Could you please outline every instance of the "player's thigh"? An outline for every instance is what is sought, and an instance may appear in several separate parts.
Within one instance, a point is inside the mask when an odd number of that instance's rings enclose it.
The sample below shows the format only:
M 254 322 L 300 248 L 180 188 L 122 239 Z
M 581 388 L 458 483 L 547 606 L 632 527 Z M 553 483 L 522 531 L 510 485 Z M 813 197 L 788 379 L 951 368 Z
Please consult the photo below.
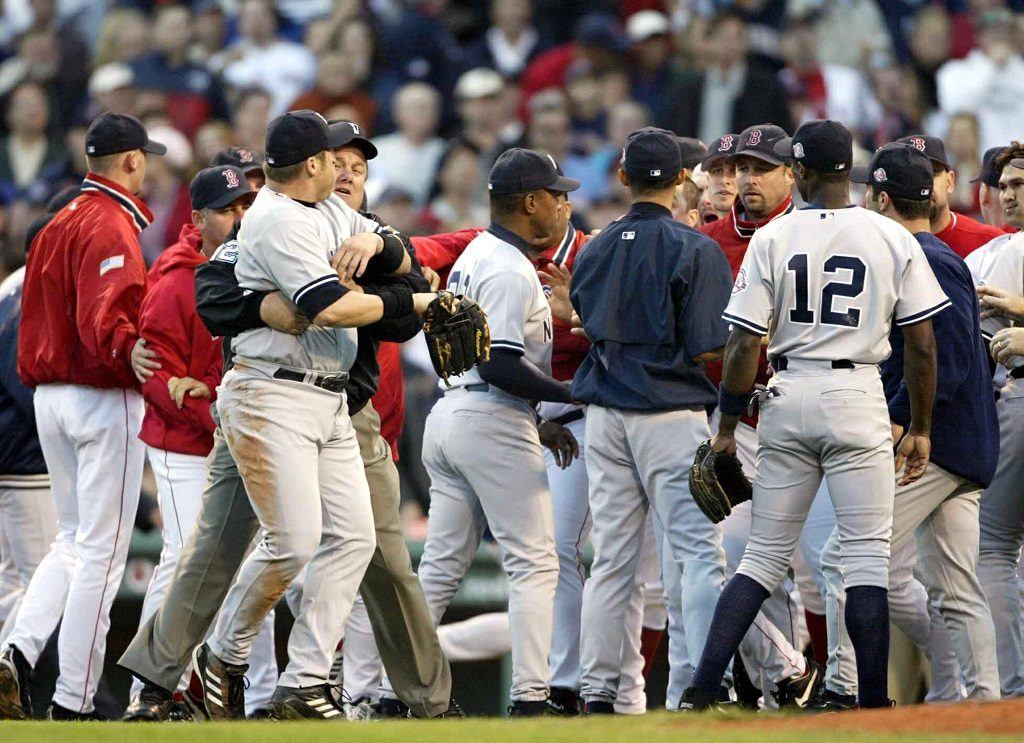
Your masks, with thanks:
M 949 497 L 920 525 L 916 531 L 921 567 L 929 577 L 929 585 L 934 585 L 935 578 L 950 574 L 976 574 L 979 546 L 979 506 L 982 489 L 973 483 L 964 483 Z
M 157 485 L 157 495 L 163 523 L 164 544 L 176 550 L 188 538 L 197 521 L 206 480 L 206 461 L 204 457 L 178 453 L 149 447 L 148 455 Z
M 1024 532 L 1024 431 L 1024 396 L 1019 396 L 1019 389 L 1024 390 L 1024 384 L 1017 382 L 1004 388 L 1004 394 L 997 403 L 1000 432 L 1000 453 L 996 472 L 991 483 L 982 494 L 980 501 L 981 550 L 1019 548 Z
M 571 423 L 568 427 L 575 436 L 580 447 L 580 457 L 572 461 L 567 469 L 558 468 L 549 450 L 544 449 L 544 454 L 553 509 L 554 529 L 559 554 L 562 559 L 579 560 L 582 545 L 586 540 L 590 530 L 589 483 L 586 470 L 585 451 L 585 419 Z
M 892 532 L 890 540 L 894 547 L 909 539 L 913 539 L 913 535 L 918 526 L 924 521 L 963 485 L 964 480 L 931 462 L 921 478 L 907 485 L 895 484 L 895 494 Z
M 9 566 L 16 574 L 21 585 L 27 586 L 36 568 L 49 549 L 54 538 L 57 526 L 55 509 L 49 485 L 27 487 L 0 487 L 0 553 L 4 564 Z
M 333 433 L 319 452 L 318 469 L 320 500 L 323 517 L 322 526 L 324 537 L 342 538 L 367 547 L 372 551 L 375 544 L 375 534 L 369 487 L 366 477 L 355 430 L 346 409 L 337 412 Z
M 53 496 L 59 525 L 58 530 L 65 538 L 76 533 L 78 522 L 77 476 L 78 458 L 75 442 L 66 426 L 65 416 L 73 412 L 73 387 L 66 385 L 42 385 L 37 387 L 33 398 L 38 437 L 50 477 Z

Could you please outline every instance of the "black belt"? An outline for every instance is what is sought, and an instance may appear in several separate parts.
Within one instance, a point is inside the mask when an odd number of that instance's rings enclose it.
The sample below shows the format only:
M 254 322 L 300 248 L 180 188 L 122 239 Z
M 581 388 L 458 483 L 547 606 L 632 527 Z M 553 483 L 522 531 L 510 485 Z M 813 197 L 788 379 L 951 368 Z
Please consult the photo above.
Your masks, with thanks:
M 784 356 L 779 356 L 769 362 L 775 371 L 785 371 L 788 367 L 788 359 Z M 831 369 L 855 369 L 854 362 L 844 359 L 834 360 L 831 363 Z
M 468 385 L 458 386 L 445 390 L 445 394 L 459 390 L 463 390 L 473 392 L 487 392 L 491 389 L 489 383 L 474 383 Z
M 273 374 L 273 378 L 305 383 L 335 393 L 340 393 L 344 392 L 350 376 L 348 372 L 322 373 L 307 374 L 282 368 L 278 368 Z
M 1009 371 L 1009 375 L 1011 378 L 1018 379 L 1024 378 L 1024 367 L 1017 367 Z
M 551 422 L 564 426 L 580 420 L 584 418 L 584 413 L 583 409 L 576 409 L 562 415 L 548 419 Z

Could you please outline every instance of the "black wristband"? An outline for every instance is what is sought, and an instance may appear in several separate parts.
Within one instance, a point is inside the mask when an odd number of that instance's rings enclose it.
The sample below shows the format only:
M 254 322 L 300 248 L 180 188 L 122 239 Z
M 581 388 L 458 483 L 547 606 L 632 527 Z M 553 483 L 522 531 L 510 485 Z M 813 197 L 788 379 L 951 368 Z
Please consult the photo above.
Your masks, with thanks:
M 405 257 L 405 246 L 402 240 L 398 235 L 393 233 L 384 232 L 379 233 L 383 240 L 383 249 L 373 259 L 375 270 L 383 274 L 391 274 L 399 269 Z
M 381 320 L 392 320 L 406 317 L 414 313 L 413 292 L 408 287 L 400 286 L 387 286 L 380 288 L 378 295 L 383 303 L 383 312 Z
M 253 328 L 267 327 L 262 317 L 260 311 L 261 305 L 264 298 L 272 292 L 268 291 L 254 291 L 243 296 L 243 321 Z
M 722 385 L 719 389 L 719 410 L 723 415 L 742 416 L 749 406 L 750 396 L 750 392 L 740 393 L 730 393 Z

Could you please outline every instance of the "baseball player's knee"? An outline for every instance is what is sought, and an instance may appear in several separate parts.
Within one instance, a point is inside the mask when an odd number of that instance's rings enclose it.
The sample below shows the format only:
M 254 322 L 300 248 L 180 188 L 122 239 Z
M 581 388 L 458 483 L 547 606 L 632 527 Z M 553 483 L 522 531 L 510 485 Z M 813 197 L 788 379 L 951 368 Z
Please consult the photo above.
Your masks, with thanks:
M 264 544 L 271 562 L 276 564 L 276 568 L 282 576 L 290 582 L 312 558 L 320 544 L 322 535 L 320 531 L 311 529 L 297 529 L 278 535 L 277 539 L 265 539 Z
M 736 572 L 754 580 L 770 592 L 780 583 L 788 570 L 789 560 L 786 556 L 762 550 L 754 550 L 749 546 Z
M 553 549 L 531 555 L 506 553 L 503 562 L 511 583 L 520 583 L 524 581 L 530 581 L 532 585 L 550 584 L 552 586 L 557 585 L 558 567 L 557 557 Z

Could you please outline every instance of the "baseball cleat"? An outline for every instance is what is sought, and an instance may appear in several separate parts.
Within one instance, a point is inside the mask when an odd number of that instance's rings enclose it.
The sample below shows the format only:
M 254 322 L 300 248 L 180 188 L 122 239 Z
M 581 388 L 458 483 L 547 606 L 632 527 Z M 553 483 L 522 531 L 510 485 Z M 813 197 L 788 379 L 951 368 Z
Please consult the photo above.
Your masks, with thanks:
M 788 707 L 806 708 L 811 701 L 818 697 L 824 682 L 824 669 L 813 660 L 808 659 L 804 675 L 783 680 L 772 694 L 780 709 Z
M 547 700 L 536 701 L 514 700 L 508 708 L 508 713 L 510 717 L 534 717 L 547 715 Z
M 551 687 L 547 701 L 548 711 L 554 715 L 571 717 L 579 715 L 582 709 L 582 701 L 578 693 L 573 689 L 561 687 Z
M 46 719 L 50 721 L 59 722 L 71 721 L 78 722 L 91 722 L 104 721 L 107 719 L 94 710 L 88 713 L 76 712 L 63 707 L 55 703 L 51 702 L 47 709 Z
M 244 699 L 245 674 L 248 669 L 247 664 L 235 665 L 226 664 L 216 657 L 205 643 L 196 648 L 193 654 L 194 676 L 185 694 L 185 698 L 194 715 L 215 720 L 245 720 Z
M 381 718 L 378 705 L 372 702 L 370 696 L 361 696 L 351 702 L 345 702 L 340 706 L 347 720 L 352 721 L 375 721 Z
M 165 689 L 146 683 L 143 688 L 131 701 L 121 720 L 125 722 L 139 722 L 143 721 L 156 722 L 169 721 L 174 704 L 173 695 Z
M 390 697 L 383 697 L 378 701 L 379 713 L 382 718 L 405 718 L 410 716 L 410 711 L 408 706 L 396 698 Z
M 835 692 L 827 688 L 822 687 L 818 695 L 812 699 L 803 708 L 809 712 L 822 713 L 832 713 L 857 709 L 857 701 L 855 695 L 848 695 Z
M 583 708 L 583 714 L 588 715 L 615 715 L 614 703 L 609 701 L 595 700 L 585 702 Z
M 4 649 L 0 655 L 0 719 L 17 720 L 24 720 L 31 718 L 32 706 L 29 691 L 29 685 L 31 669 L 19 650 L 12 645 Z
M 316 687 L 298 688 L 278 686 L 268 704 L 268 708 L 271 718 L 276 720 L 305 719 L 343 720 L 346 716 L 333 701 L 327 683 Z
M 689 712 L 700 712 L 719 709 L 719 694 L 706 692 L 693 687 L 687 687 L 683 693 L 678 708 L 680 711 Z

